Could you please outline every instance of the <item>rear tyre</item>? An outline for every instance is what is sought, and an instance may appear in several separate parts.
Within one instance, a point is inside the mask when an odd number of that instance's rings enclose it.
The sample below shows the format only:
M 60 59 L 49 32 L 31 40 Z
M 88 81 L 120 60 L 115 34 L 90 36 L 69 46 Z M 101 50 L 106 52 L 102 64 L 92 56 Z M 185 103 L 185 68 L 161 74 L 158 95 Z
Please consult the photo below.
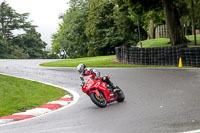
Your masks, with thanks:
M 117 92 L 116 91 L 117 100 L 115 101 L 122 102 L 123 102 L 125 98 L 125 96 L 122 90 L 118 87 L 116 87 L 120 90 Z
M 99 107 L 103 108 L 107 106 L 107 103 L 105 98 L 103 94 L 101 92 L 99 97 L 98 95 L 97 97 L 97 94 L 93 92 L 90 94 L 90 97 L 93 103 Z

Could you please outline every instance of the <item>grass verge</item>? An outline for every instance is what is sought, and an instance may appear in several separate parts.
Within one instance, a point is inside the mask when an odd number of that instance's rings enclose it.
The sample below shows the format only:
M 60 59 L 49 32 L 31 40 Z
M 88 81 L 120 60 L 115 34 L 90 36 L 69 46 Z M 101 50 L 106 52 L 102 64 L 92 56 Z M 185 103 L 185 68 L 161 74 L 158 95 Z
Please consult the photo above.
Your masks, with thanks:
M 179 66 L 163 66 L 147 65 L 137 65 L 129 64 L 117 63 L 119 62 L 115 61 L 116 59 L 115 55 L 110 55 L 112 56 L 104 56 L 90 57 L 82 58 L 72 59 L 62 60 L 40 64 L 41 66 L 52 67 L 75 67 L 79 64 L 81 63 L 86 64 L 87 67 L 101 67 L 103 68 L 108 67 L 125 68 L 142 67 L 154 67 L 171 68 L 176 68 Z M 189 67 L 185 66 L 182 68 L 197 68 L 195 67 Z
M 59 88 L 58 88 L 44 84 L 38 82 L 26 80 L 18 78 L 2 75 L 0 73 L 0 116 L 5 116 L 9 115 L 29 109 L 43 105 L 50 101 L 53 101 L 58 99 L 66 94 L 67 94 L 67 92 Z
M 112 56 L 104 56 L 90 57 L 80 58 L 72 59 L 62 60 L 51 62 L 40 64 L 42 66 L 59 67 L 76 67 L 77 65 L 81 63 L 86 65 L 88 67 L 138 67 L 138 65 L 125 64 L 121 64 L 117 62 L 113 61 L 117 58 L 116 57 L 115 55 L 110 55 Z
M 169 67 L 173 68 L 176 66 L 157 66 L 145 65 L 147 66 L 143 65 L 138 65 L 126 64 L 120 63 L 116 61 L 114 60 L 116 60 L 116 56 L 114 55 L 110 55 L 112 56 L 104 56 L 90 57 L 80 58 L 72 59 L 62 60 L 40 64 L 41 66 L 52 67 L 75 67 L 79 64 L 81 63 L 86 64 L 87 67 L 117 67 L 117 68 L 122 67 L 126 68 L 135 67 Z

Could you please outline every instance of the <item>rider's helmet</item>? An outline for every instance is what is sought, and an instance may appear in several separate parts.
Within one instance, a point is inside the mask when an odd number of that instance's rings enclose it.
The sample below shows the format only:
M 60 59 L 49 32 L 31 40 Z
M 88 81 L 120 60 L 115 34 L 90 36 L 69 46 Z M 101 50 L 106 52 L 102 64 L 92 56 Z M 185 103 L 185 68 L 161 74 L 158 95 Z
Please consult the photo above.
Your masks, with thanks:
M 83 74 L 84 70 L 85 70 L 86 66 L 85 64 L 79 64 L 77 67 L 78 72 L 81 74 Z

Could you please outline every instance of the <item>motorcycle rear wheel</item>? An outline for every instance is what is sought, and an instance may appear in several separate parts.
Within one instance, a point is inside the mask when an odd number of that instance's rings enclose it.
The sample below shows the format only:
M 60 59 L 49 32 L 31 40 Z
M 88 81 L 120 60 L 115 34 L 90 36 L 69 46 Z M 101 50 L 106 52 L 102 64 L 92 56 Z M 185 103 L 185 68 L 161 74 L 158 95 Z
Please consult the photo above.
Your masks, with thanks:
M 115 101 L 122 102 L 123 102 L 125 98 L 125 96 L 123 92 L 119 87 L 117 88 L 121 90 L 120 91 L 116 93 L 117 97 L 117 100 Z
M 105 98 L 103 94 L 101 93 L 100 92 L 100 96 L 96 96 L 98 95 L 94 92 L 93 91 L 90 95 L 90 97 L 94 104 L 98 106 L 99 107 L 103 108 L 107 106 L 107 103 Z

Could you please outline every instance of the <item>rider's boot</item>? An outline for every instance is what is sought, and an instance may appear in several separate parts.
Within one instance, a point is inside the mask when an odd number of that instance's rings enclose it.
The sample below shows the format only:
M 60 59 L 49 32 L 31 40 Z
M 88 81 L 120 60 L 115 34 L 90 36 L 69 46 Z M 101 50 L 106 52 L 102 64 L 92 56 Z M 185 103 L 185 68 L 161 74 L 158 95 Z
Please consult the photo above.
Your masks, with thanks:
M 114 86 L 114 85 L 110 80 L 109 78 L 105 78 L 107 79 L 105 80 L 107 84 L 111 87 L 113 92 L 115 93 L 115 92 L 119 91 L 118 87 L 116 86 Z
M 119 87 L 118 86 L 114 86 L 114 85 L 110 80 L 110 86 L 111 86 L 114 93 L 120 91 Z
M 119 92 L 120 90 L 118 86 L 117 86 L 115 87 L 114 87 L 113 91 L 115 92 Z

